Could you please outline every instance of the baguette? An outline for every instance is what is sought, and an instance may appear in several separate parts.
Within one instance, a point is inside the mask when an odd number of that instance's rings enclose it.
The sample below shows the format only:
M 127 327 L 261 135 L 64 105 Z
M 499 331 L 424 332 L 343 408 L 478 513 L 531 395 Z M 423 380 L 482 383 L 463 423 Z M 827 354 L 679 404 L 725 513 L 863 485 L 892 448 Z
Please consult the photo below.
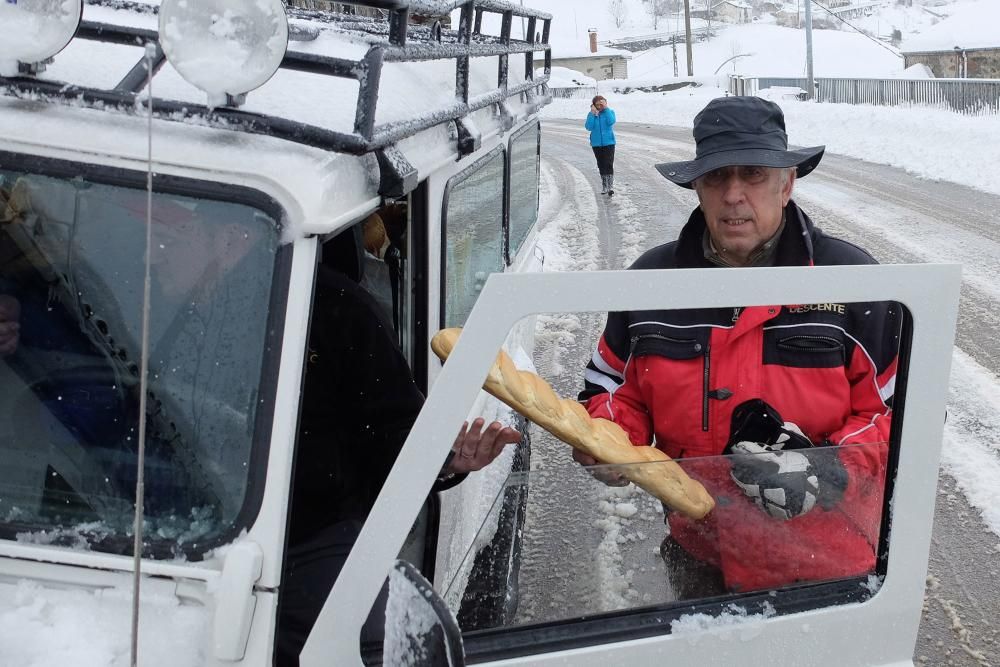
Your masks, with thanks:
M 548 383 L 534 373 L 518 370 L 508 355 L 501 349 L 482 386 L 486 391 L 566 443 L 605 464 L 658 463 L 651 466 L 623 466 L 621 472 L 633 482 L 665 503 L 671 508 L 695 520 L 703 518 L 714 508 L 714 500 L 701 484 L 687 475 L 676 462 L 654 447 L 633 445 L 624 430 L 612 421 L 591 417 L 579 402 L 558 397 Z M 460 327 L 440 330 L 431 341 L 432 350 L 443 362 L 449 356 L 461 332 Z

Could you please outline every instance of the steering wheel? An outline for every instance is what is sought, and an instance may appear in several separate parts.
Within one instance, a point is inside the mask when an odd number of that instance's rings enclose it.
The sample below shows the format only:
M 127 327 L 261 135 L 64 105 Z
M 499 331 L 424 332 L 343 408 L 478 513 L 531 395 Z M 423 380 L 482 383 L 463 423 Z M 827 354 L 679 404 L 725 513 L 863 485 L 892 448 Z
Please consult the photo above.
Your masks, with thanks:
M 77 509 L 82 503 L 92 511 L 95 519 L 113 527 L 132 522 L 138 442 L 136 438 L 139 382 L 131 375 L 124 377 L 113 365 L 93 363 L 46 370 L 33 369 L 35 378 L 23 383 L 10 404 L 9 423 L 13 424 L 21 453 L 29 451 L 34 469 L 44 468 L 47 476 L 57 473 L 72 492 Z M 179 419 L 170 419 L 167 408 L 150 392 L 147 408 L 147 433 L 155 433 L 157 437 L 147 438 L 146 502 L 164 495 L 156 492 L 157 486 L 185 494 L 175 512 L 182 516 L 199 506 L 221 507 L 219 493 L 224 487 L 216 470 L 200 462 L 185 442 L 188 438 L 176 426 Z M 47 488 L 50 481 L 33 476 L 30 484 Z M 42 510 L 44 491 L 39 491 L 37 509 Z

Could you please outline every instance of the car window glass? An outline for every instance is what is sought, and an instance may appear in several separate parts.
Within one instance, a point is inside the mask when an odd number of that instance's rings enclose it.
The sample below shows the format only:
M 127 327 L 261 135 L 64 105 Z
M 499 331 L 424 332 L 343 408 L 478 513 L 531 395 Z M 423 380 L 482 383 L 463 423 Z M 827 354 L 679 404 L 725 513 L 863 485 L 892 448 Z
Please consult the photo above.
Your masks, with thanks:
M 466 320 L 489 274 L 502 271 L 504 264 L 502 248 L 503 218 L 504 153 L 498 150 L 471 167 L 469 171 L 453 178 L 448 184 L 446 215 L 444 223 L 445 232 L 444 275 L 444 321 L 447 326 L 459 326 Z
M 516 256 L 528 234 L 537 221 L 539 196 L 539 172 L 540 160 L 539 147 L 540 127 L 537 123 L 533 123 L 511 139 L 510 158 L 510 204 L 509 227 L 509 256 L 511 260 Z
M 711 489 L 717 504 L 711 520 L 700 522 L 666 510 L 660 500 L 635 484 L 609 487 L 594 477 L 619 478 L 673 479 L 672 464 L 652 463 L 597 467 L 587 470 L 573 462 L 513 476 L 495 500 L 467 554 L 442 593 L 461 622 L 468 617 L 460 611 L 490 603 L 489 597 L 479 600 L 483 577 L 499 573 L 475 572 L 476 556 L 495 542 L 494 527 L 501 524 L 506 498 L 523 493 L 531 496 L 520 542 L 517 609 L 503 625 L 514 626 L 556 622 L 614 611 L 635 610 L 670 603 L 703 601 L 721 596 L 773 590 L 852 577 L 875 575 L 875 552 L 883 505 L 884 463 L 855 474 L 851 481 L 867 489 L 862 498 L 836 524 L 836 529 L 802 533 L 798 526 L 808 521 L 784 520 L 757 507 L 731 483 L 733 470 L 767 454 L 682 459 L 675 461 L 686 475 Z M 848 461 L 885 459 L 886 442 L 809 452 L 803 464 L 806 478 L 823 465 L 835 465 L 822 457 L 838 455 Z M 846 563 L 845 548 L 864 554 L 863 563 Z M 548 444 L 544 435 L 534 443 L 536 452 L 545 447 L 569 447 L 559 442 Z M 830 511 L 805 498 L 817 515 Z M 480 630 L 490 626 L 466 624 L 464 631 Z M 688 549 L 706 556 L 705 561 L 693 556 Z M 723 576 L 720 563 L 730 565 Z
M 0 298 L 17 308 L 21 337 L 16 350 L 0 358 L 0 459 L 0 529 L 23 539 L 77 544 L 108 551 L 130 552 L 136 477 L 139 375 L 145 243 L 146 194 L 143 188 L 109 185 L 81 176 L 69 178 L 0 170 Z M 146 538 L 156 556 L 175 554 L 208 542 L 233 526 L 246 498 L 255 425 L 261 405 L 259 385 L 268 345 L 268 319 L 279 232 L 273 216 L 249 205 L 174 194 L 153 193 L 151 270 L 150 353 L 146 446 Z
M 783 594 L 794 595 L 806 585 L 837 583 L 866 596 L 877 590 L 884 569 L 883 519 L 890 499 L 894 444 L 896 389 L 906 385 L 898 376 L 905 316 L 898 303 L 882 302 L 739 307 L 701 311 L 650 311 L 633 314 L 622 359 L 631 369 L 589 365 L 604 327 L 601 318 L 588 313 L 538 315 L 532 360 L 539 376 L 563 399 L 574 403 L 581 389 L 597 385 L 615 393 L 594 393 L 595 400 L 614 403 L 612 413 L 622 417 L 626 401 L 635 400 L 623 382 L 641 382 L 640 395 L 670 397 L 654 409 L 649 435 L 672 460 L 583 467 L 572 459 L 573 448 L 533 422 L 530 426 L 530 463 L 509 476 L 489 508 L 465 522 L 478 526 L 462 557 L 438 564 L 436 584 L 466 632 L 498 628 L 524 628 L 611 613 L 628 613 L 701 604 L 759 593 L 772 594 L 779 614 Z M 679 478 L 711 497 L 712 509 L 698 519 L 664 503 L 654 490 L 673 486 Z M 762 382 L 756 396 L 728 383 L 736 369 L 752 360 Z M 806 607 L 857 601 L 857 596 L 832 599 L 819 594 L 806 598 Z M 741 317 L 766 322 L 752 340 L 738 329 Z M 490 607 L 498 597 L 509 602 L 491 616 L 466 613 L 471 609 Z M 500 548 L 511 557 L 487 558 Z M 659 388 L 653 385 L 652 374 L 664 380 Z

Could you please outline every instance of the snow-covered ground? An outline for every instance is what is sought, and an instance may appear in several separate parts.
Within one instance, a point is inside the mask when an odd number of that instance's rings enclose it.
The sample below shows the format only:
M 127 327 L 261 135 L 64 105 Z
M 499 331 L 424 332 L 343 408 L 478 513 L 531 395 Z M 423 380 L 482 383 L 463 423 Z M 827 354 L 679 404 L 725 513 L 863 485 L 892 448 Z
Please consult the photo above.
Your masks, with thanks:
M 1000 195 L 1000 172 L 990 166 L 1000 163 L 1000 142 L 996 139 L 1000 126 L 1000 118 L 993 116 L 966 116 L 948 111 L 926 108 L 880 107 L 865 105 L 822 104 L 777 98 L 784 111 L 790 144 L 801 146 L 826 145 L 831 152 L 903 168 L 922 177 L 959 183 Z M 662 93 L 633 92 L 626 95 L 610 93 L 613 82 L 598 82 L 598 90 L 608 99 L 620 122 L 635 122 L 690 127 L 696 114 L 710 99 L 727 94 L 723 89 L 710 85 L 710 78 L 705 85 Z M 543 110 L 543 117 L 562 118 L 579 118 L 582 125 L 589 107 L 589 100 L 559 98 Z
M 818 104 L 779 99 L 786 115 L 790 141 L 799 146 L 825 144 L 831 152 L 901 167 L 924 178 L 954 181 L 1000 195 L 1000 173 L 993 167 L 1000 162 L 1000 118 L 969 117 L 935 109 L 874 107 Z M 128 645 L 98 638 L 114 638 L 108 627 L 127 627 L 128 594 L 122 591 L 103 595 L 43 593 L 27 584 L 0 589 L 0 665 L 125 665 Z M 719 74 L 801 75 L 804 71 L 805 43 L 803 32 L 767 24 L 722 28 L 712 40 L 695 44 L 693 60 L 701 82 L 712 84 L 710 76 L 726 59 L 738 54 L 747 54 L 727 64 Z M 970 438 L 961 423 L 970 420 L 1000 431 L 1000 406 L 992 399 L 979 404 L 959 403 L 947 428 L 943 463 L 960 482 L 971 503 L 982 510 L 989 527 L 1000 536 L 1000 476 L 994 473 L 995 452 Z M 554 52 L 580 50 L 590 27 L 598 30 L 601 39 L 677 29 L 676 18 L 664 21 L 654 30 L 639 0 L 627 1 L 630 18 L 621 26 L 614 26 L 603 2 L 581 4 L 570 0 L 527 0 L 526 4 L 554 13 Z M 817 76 L 890 76 L 902 70 L 902 59 L 885 45 L 849 31 L 815 31 L 815 72 Z M 599 90 L 606 95 L 621 121 L 689 127 L 693 116 L 712 98 L 725 92 L 711 84 L 664 93 L 614 94 L 610 82 L 599 82 Z M 972 46 L 983 26 L 995 26 L 1000 18 L 1000 4 L 993 0 L 967 0 L 954 5 L 971 18 L 962 32 L 947 32 L 926 12 L 893 8 L 857 23 L 880 35 L 896 27 L 904 31 L 904 44 L 919 44 L 921 39 L 960 39 L 965 46 Z M 550 268 L 572 269 L 595 259 L 559 245 L 568 224 L 580 222 L 559 217 L 561 194 L 548 189 L 541 203 L 542 241 Z M 969 395 L 961 389 L 975 385 L 977 397 L 999 396 L 1000 380 L 958 350 L 954 357 L 953 395 Z M 663 47 L 631 58 L 629 84 L 667 80 L 673 73 L 672 51 Z M 164 657 L 164 664 L 193 664 L 198 656 L 181 652 L 190 648 L 156 644 L 144 646 L 143 655 Z M 543 111 L 545 117 L 583 119 L 589 106 L 587 100 L 558 100 Z M 166 608 L 165 613 L 177 628 L 176 637 L 203 632 L 198 615 L 185 615 L 187 610 Z M 55 626 L 55 616 L 72 612 L 77 635 L 55 637 L 47 629 Z M 144 641 L 154 641 L 155 633 L 141 633 Z M 163 620 L 148 616 L 144 623 L 157 624 Z M 62 646 L 73 647 L 75 653 L 62 653 Z M 677 65 L 683 73 L 687 64 L 682 60 Z

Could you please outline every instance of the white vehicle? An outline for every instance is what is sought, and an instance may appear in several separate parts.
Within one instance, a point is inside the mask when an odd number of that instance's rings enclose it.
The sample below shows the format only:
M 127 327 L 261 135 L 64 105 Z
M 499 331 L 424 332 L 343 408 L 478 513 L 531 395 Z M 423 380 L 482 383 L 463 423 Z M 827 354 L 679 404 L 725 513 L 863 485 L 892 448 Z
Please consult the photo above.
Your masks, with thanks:
M 26 38 L 0 46 L 0 189 L 1 299 L 16 302 L 21 326 L 19 350 L 0 359 L 0 502 L 3 597 L 24 577 L 58 587 L 128 585 L 137 459 L 138 382 L 141 359 L 147 174 L 152 173 L 149 443 L 146 453 L 143 574 L 183 581 L 183 598 L 206 613 L 205 660 L 269 664 L 283 559 L 303 372 L 312 359 L 307 344 L 317 267 L 332 267 L 370 291 L 395 329 L 417 383 L 425 392 L 441 368 L 427 346 L 430 333 L 464 323 L 489 272 L 538 269 L 534 243 L 539 191 L 540 107 L 549 101 L 545 78 L 534 78 L 534 57 L 548 58 L 548 15 L 504 2 L 464 4 L 456 31 L 440 26 L 452 7 L 436 3 L 385 4 L 380 17 L 293 10 L 277 5 L 281 21 L 261 20 L 263 3 L 193 3 L 217 13 L 216 29 L 228 21 L 233 50 L 247 40 L 247 59 L 207 47 L 178 4 L 108 2 L 0 5 L 0 26 Z M 407 545 L 409 556 L 429 578 L 457 565 L 489 508 L 475 499 L 496 494 L 510 470 L 527 468 L 527 441 L 488 474 L 474 476 L 442 502 L 431 496 Z M 510 597 L 509 565 L 524 495 L 513 496 L 487 563 L 494 588 L 477 590 L 476 623 L 501 624 Z M 507 40 L 512 17 L 525 24 L 534 41 Z M 476 413 L 511 421 L 511 412 L 481 401 Z M 257 39 L 239 32 L 255 21 L 276 34 Z M 364 228 L 378 211 L 377 243 L 365 245 Z M 189 33 L 159 46 L 159 25 Z M 253 46 L 274 58 L 273 68 L 260 64 Z M 531 341 L 512 335 L 511 352 Z M 154 71 L 151 106 L 147 62 Z
M 20 322 L 17 347 L 0 355 L 0 618 L 13 623 L 54 600 L 79 605 L 138 594 L 133 616 L 122 612 L 109 638 L 81 635 L 77 651 L 101 641 L 118 659 L 131 642 L 140 664 L 272 665 L 285 566 L 304 372 L 312 358 L 308 337 L 317 275 L 331 265 L 380 297 L 416 380 L 429 396 L 308 638 L 300 664 L 657 664 L 910 665 L 922 601 L 959 280 L 956 267 L 845 267 L 535 274 L 540 148 L 538 110 L 547 100 L 546 79 L 534 79 L 533 57 L 548 57 L 548 15 L 505 1 L 373 3 L 386 17 L 333 16 L 228 0 L 190 2 L 156 4 L 93 0 L 81 10 L 71 2 L 0 5 L 0 25 L 25 38 L 0 42 L 0 320 Z M 517 613 L 522 544 L 532 533 L 523 512 L 526 493 L 545 493 L 547 475 L 579 475 L 580 495 L 601 486 L 578 467 L 528 471 L 528 444 L 440 499 L 431 491 L 460 424 L 468 415 L 505 413 L 477 389 L 502 345 L 522 367 L 530 364 L 534 315 L 543 313 L 897 300 L 909 314 L 901 337 L 892 438 L 879 446 L 889 462 L 873 508 L 881 517 L 872 572 L 835 581 L 802 579 L 774 589 L 679 599 L 649 562 L 663 530 L 660 504 L 632 488 L 612 562 L 636 563 L 619 595 L 571 598 L 553 589 L 549 611 L 527 618 Z M 467 326 L 450 360 L 442 368 L 427 347 L 436 329 Z M 591 520 L 573 497 L 554 499 L 577 514 L 562 537 L 566 549 L 588 548 L 576 539 Z M 144 477 L 141 559 L 133 557 L 136 485 Z M 409 15 L 438 16 L 461 9 L 457 32 L 431 20 L 412 26 Z M 552 552 L 550 566 L 567 591 L 583 587 Z M 366 222 L 378 211 L 387 234 L 366 245 Z M 722 456 L 682 463 L 693 475 L 698 465 L 728 466 Z M 0 646 L 0 664 L 19 663 L 14 642 Z M 233 49 L 222 55 L 203 50 L 219 34 Z M 56 636 L 63 628 L 56 613 L 43 620 Z M 155 635 L 170 652 L 158 655 L 148 648 Z M 246 37 L 252 26 L 264 26 L 264 38 Z M 377 602 L 389 576 L 389 603 Z M 482 34 L 494 18 L 498 35 Z M 203 32 L 183 33 L 185 20 Z

